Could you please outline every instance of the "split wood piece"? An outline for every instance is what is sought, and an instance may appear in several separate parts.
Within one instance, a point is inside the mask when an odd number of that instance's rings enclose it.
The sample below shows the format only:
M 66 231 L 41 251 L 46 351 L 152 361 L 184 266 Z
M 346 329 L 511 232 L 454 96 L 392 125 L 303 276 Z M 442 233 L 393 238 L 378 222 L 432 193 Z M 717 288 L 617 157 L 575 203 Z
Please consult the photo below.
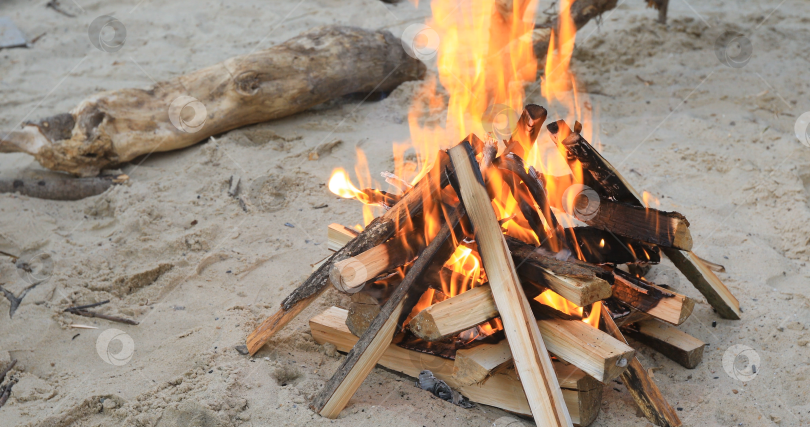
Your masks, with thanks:
M 625 332 L 632 338 L 645 344 L 688 369 L 694 369 L 702 361 L 705 345 L 702 341 L 672 326 L 654 319 L 650 319 L 625 327 Z
M 532 300 L 531 304 L 535 314 L 541 317 L 537 324 L 543 340 L 549 351 L 561 359 L 576 366 L 598 381 L 605 383 L 619 376 L 635 353 L 631 347 L 578 319 L 552 314 L 554 310 Z M 508 340 L 504 340 L 497 344 L 487 347 L 480 345 L 468 350 L 460 350 L 456 353 L 457 379 L 462 383 L 472 383 L 479 382 L 486 378 L 492 370 L 513 360 Z M 430 319 L 426 316 L 420 319 L 418 315 L 411 324 L 421 322 L 426 323 L 431 319 L 435 325 L 437 317 Z M 456 307 L 456 310 L 465 309 L 469 307 Z M 458 298 L 454 297 L 444 302 Z M 439 318 L 439 324 L 443 318 Z
M 333 286 L 342 292 L 351 293 L 355 292 L 368 281 L 383 273 L 405 264 L 411 260 L 415 255 L 405 242 L 400 239 L 395 238 L 383 244 L 374 247 L 358 255 L 334 263 L 329 274 L 329 278 Z
M 328 231 L 327 235 L 328 239 L 328 249 L 332 251 L 338 251 L 359 234 L 358 231 L 336 223 L 333 223 L 328 226 Z
M 111 176 L 84 178 L 79 178 L 59 173 L 38 173 L 31 176 L 14 179 L 0 179 L 0 193 L 19 193 L 25 196 L 49 200 L 74 201 L 101 194 L 114 185 L 123 183 L 128 180 L 128 176 L 123 174 Z
M 674 325 L 680 325 L 691 315 L 694 309 L 695 301 L 683 295 L 662 288 L 638 278 L 633 277 L 617 268 L 614 272 L 616 276 L 613 288 L 613 297 L 646 314 Z
M 348 355 L 337 371 L 314 399 L 310 406 L 314 411 L 327 418 L 336 418 L 360 386 L 390 344 L 394 334 L 401 325 L 403 314 L 408 315 L 427 287 L 420 283 L 422 276 L 434 260 L 441 265 L 452 255 L 457 239 L 453 238 L 454 230 L 458 227 L 461 216 L 466 215 L 463 205 L 447 213 L 446 221 L 436 236 L 421 253 L 402 281 Z
M 614 280 L 613 275 L 597 267 L 578 262 L 562 261 L 538 253 L 536 248 L 517 239 L 507 236 L 506 242 L 524 286 L 530 285 L 538 289 L 531 294 L 539 295 L 547 287 L 579 307 L 583 307 L 608 297 L 612 294 L 611 286 Z
M 598 17 L 607 11 L 615 8 L 617 4 L 617 0 L 576 0 L 570 4 L 570 17 L 578 31 L 580 29 L 593 19 Z M 532 35 L 533 45 L 533 51 L 535 56 L 542 65 L 548 55 L 552 29 L 558 29 L 558 19 L 555 18 L 546 23 L 536 25 L 535 29 Z M 559 31 L 556 32 L 555 40 L 566 43 L 570 41 L 559 39 Z
M 508 142 L 506 142 L 506 148 L 503 155 L 507 155 L 511 152 L 522 158 L 528 154 L 535 142 L 547 117 L 547 110 L 541 106 L 534 104 L 527 104 L 524 109 Z
M 613 274 L 601 268 L 578 262 L 562 261 L 546 256 L 535 251 L 535 247 L 512 237 L 506 236 L 506 241 L 526 292 L 534 296 L 539 295 L 544 289 L 550 289 L 580 307 L 588 305 L 611 296 L 611 286 L 614 280 Z M 335 247 L 349 235 L 353 230 L 332 223 L 329 229 L 329 247 Z
M 584 222 L 591 226 L 614 233 L 618 235 L 665 247 L 671 247 L 686 250 L 691 250 L 693 243 L 689 228 L 689 223 L 684 216 L 676 212 L 665 212 L 650 208 L 645 208 L 603 199 L 599 203 L 598 211 L 594 217 Z
M 375 287 L 374 292 L 369 292 L 368 288 L 351 295 L 351 302 L 349 306 L 349 313 L 346 322 L 347 327 L 356 336 L 360 337 L 369 327 L 380 311 L 381 307 L 381 302 L 387 301 L 391 294 L 395 289 L 399 282 L 395 282 L 380 288 Z
M 681 272 L 704 296 L 721 317 L 728 319 L 739 320 L 741 315 L 738 302 L 728 289 L 695 254 L 689 251 L 681 251 L 673 248 L 661 247 L 665 254 Z M 612 165 L 597 152 L 578 134 L 573 134 L 559 144 L 567 149 L 571 148 L 570 153 L 583 163 L 583 167 L 588 168 L 593 176 L 602 178 L 611 189 L 606 191 L 609 196 L 611 190 L 616 200 L 643 207 L 640 196 Z M 570 131 L 563 121 L 559 121 L 549 125 L 549 131 L 553 134 L 560 132 Z M 552 124 L 556 130 L 552 130 Z
M 635 192 L 626 179 L 614 168 L 578 133 L 573 132 L 563 120 L 551 123 L 547 127 L 553 140 L 561 152 L 565 154 L 570 166 L 579 161 L 583 174 L 584 184 L 591 186 L 599 193 L 606 195 L 612 200 L 641 206 L 641 196 Z
M 387 368 L 416 378 L 422 370 L 430 370 L 436 376 L 474 402 L 492 406 L 523 415 L 531 415 L 530 409 L 518 379 L 510 372 L 496 373 L 482 383 L 467 386 L 460 384 L 453 378 L 454 364 L 453 360 L 405 349 L 391 343 L 377 363 Z M 569 412 L 575 425 L 587 426 L 595 419 L 600 407 L 602 386 L 583 372 L 570 365 L 566 366 L 559 362 L 554 362 L 554 368 Z M 335 307 L 331 307 L 309 321 L 312 336 L 318 344 L 331 343 L 341 352 L 348 353 L 359 340 L 346 328 L 347 310 Z
M 457 181 L 453 183 L 466 210 L 473 227 L 484 269 L 489 279 L 495 301 L 503 323 L 506 336 L 509 341 L 518 374 L 536 423 L 543 426 L 571 426 L 572 422 L 565 405 L 551 362 L 523 290 L 519 282 L 516 270 L 487 193 L 472 147 L 466 142 L 448 150 Z
M 660 390 L 636 357 L 633 357 L 622 376 L 622 380 L 639 408 L 648 420 L 656 425 L 664 427 L 681 427 L 682 423 L 674 409 L 663 396 Z M 601 314 L 603 328 L 616 339 L 626 343 L 626 341 L 619 329 L 613 321 L 609 310 L 603 306 Z
M 383 215 L 370 223 L 365 230 L 328 258 L 306 281 L 283 300 L 281 309 L 266 320 L 247 337 L 246 344 L 251 355 L 255 354 L 272 336 L 292 320 L 323 292 L 328 288 L 329 272 L 333 263 L 355 256 L 386 241 L 414 216 L 421 215 L 425 199 L 433 198 L 438 191 L 447 184 L 444 170 L 449 163 L 449 158 L 440 152 L 439 159 L 430 172 L 392 208 Z
M 125 89 L 103 92 L 89 97 L 71 112 L 47 118 L 34 123 L 27 122 L 23 128 L 0 139 L 0 152 L 24 152 L 33 156 L 45 167 L 82 176 L 94 176 L 109 165 L 126 162 L 144 154 L 180 149 L 235 128 L 292 115 L 334 98 L 354 93 L 389 92 L 403 82 L 422 78 L 426 70 L 424 64 L 406 53 L 400 40 L 387 31 L 375 31 L 343 26 L 327 26 L 317 28 L 268 49 L 232 58 L 218 64 L 160 83 L 148 89 Z M 180 114 L 184 107 L 192 107 L 196 114 L 188 122 Z
M 741 312 L 738 300 L 734 296 L 720 279 L 692 252 L 668 248 L 662 248 L 665 254 L 672 262 L 701 293 L 720 316 L 726 319 L 739 320 L 741 317 Z
M 608 231 L 601 230 L 590 226 L 585 227 L 573 227 L 564 229 L 569 246 L 573 250 L 573 255 L 587 263 L 596 264 L 620 264 L 640 262 L 660 263 L 660 255 L 658 247 L 637 240 L 616 235 Z

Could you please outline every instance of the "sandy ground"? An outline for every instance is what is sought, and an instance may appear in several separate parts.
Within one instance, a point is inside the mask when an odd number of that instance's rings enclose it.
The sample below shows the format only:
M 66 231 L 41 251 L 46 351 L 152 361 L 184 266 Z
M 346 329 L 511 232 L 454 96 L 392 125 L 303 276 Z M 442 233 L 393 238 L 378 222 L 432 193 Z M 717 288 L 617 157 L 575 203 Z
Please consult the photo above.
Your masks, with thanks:
M 233 348 L 307 276 L 311 265 L 326 256 L 326 226 L 333 222 L 352 225 L 362 221 L 358 203 L 333 197 L 324 186 L 333 168 L 354 166 L 356 146 L 368 153 L 372 173 L 394 169 L 390 142 L 407 140 L 407 107 L 418 84 L 405 84 L 383 101 L 339 100 L 290 118 L 233 131 L 185 150 L 150 156 L 122 166 L 132 183 L 79 202 L 56 202 L 0 194 L 0 251 L 17 254 L 45 254 L 54 264 L 49 280 L 30 291 L 11 320 L 7 317 L 8 301 L 0 300 L 0 366 L 16 357 L 19 383 L 0 415 L 0 426 L 358 425 L 438 426 L 532 424 L 487 406 L 464 411 L 415 388 L 410 378 L 376 368 L 338 420 L 321 419 L 306 404 L 343 359 L 313 342 L 305 320 L 328 306 L 346 301 L 330 291 L 253 358 L 241 355 Z M 691 371 L 638 344 L 643 364 L 657 368 L 654 377 L 687 426 L 810 425 L 810 306 L 808 296 L 810 225 L 810 150 L 793 135 L 794 121 L 810 108 L 809 4 L 797 0 L 694 3 L 673 0 L 667 27 L 654 23 L 656 13 L 637 0 L 620 2 L 619 8 L 581 30 L 573 67 L 594 108 L 603 153 L 635 186 L 659 197 L 662 209 L 677 210 L 689 217 L 698 253 L 727 267 L 720 276 L 739 299 L 744 311 L 743 321 L 720 320 L 697 291 L 666 262 L 650 275 L 699 301 L 694 315 L 680 328 L 708 343 L 703 363 Z M 389 29 L 396 34 L 429 14 L 429 3 L 388 5 L 375 0 L 278 2 L 104 1 L 60 2 L 77 17 L 66 17 L 40 2 L 6 1 L 0 4 L 0 16 L 10 16 L 30 38 L 40 37 L 30 49 L 0 50 L 0 129 L 10 130 L 24 120 L 67 111 L 84 97 L 100 90 L 147 86 L 255 49 L 267 48 L 316 25 L 335 23 Z M 608 383 L 596 426 L 647 426 L 622 383 Z M 127 26 L 126 44 L 118 53 L 104 53 L 92 47 L 87 36 L 88 23 L 101 14 L 113 14 Z M 752 40 L 753 57 L 742 69 L 725 66 L 714 55 L 714 41 L 726 30 L 742 31 Z M 122 366 L 105 363 L 97 353 L 96 340 L 108 328 L 121 329 L 132 339 L 135 354 Z M 756 378 L 744 383 L 723 370 L 723 352 L 738 343 L 753 348 L 761 360 Z M 140 325 L 130 326 L 60 313 L 65 307 L 112 299 L 102 312 L 139 319 Z M 0 174 L 10 176 L 41 168 L 25 155 L 1 155 Z M 0 283 L 17 295 L 28 285 L 11 262 L 0 260 Z M 247 213 L 227 193 L 229 176 L 240 175 Z M 527 101 L 544 104 L 535 84 Z M 73 324 L 95 325 L 99 329 L 72 329 Z M 122 344 L 114 340 L 109 350 L 117 353 Z M 316 149 L 320 160 L 306 159 Z

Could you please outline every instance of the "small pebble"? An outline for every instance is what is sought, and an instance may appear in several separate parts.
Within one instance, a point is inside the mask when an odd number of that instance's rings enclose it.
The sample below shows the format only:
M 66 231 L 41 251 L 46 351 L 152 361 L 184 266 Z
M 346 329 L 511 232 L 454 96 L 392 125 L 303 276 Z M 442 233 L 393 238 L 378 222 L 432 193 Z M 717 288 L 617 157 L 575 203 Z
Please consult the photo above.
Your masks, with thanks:
M 739 391 L 737 389 L 733 389 L 732 391 L 734 394 L 738 394 Z
M 213 373 L 213 369 L 211 370 L 208 371 L 209 374 Z
M 756 374 L 757 373 L 757 369 L 756 365 L 752 365 L 752 373 Z
M 227 270 L 226 273 L 226 274 L 230 274 L 233 272 L 231 270 Z
M 675 408 L 679 411 L 683 411 L 683 408 L 681 407 Z
M 284 224 L 286 226 L 290 228 L 294 228 L 296 227 L 292 224 L 288 222 Z
M 247 355 L 249 353 L 248 349 L 246 345 L 239 345 L 235 347 L 235 349 L 236 351 L 243 355 Z
M 196 219 L 192 221 L 191 224 L 193 226 L 198 224 L 198 222 Z
M 712 322 L 712 327 L 715 328 L 716 328 L 717 324 L 717 322 L 715 321 Z

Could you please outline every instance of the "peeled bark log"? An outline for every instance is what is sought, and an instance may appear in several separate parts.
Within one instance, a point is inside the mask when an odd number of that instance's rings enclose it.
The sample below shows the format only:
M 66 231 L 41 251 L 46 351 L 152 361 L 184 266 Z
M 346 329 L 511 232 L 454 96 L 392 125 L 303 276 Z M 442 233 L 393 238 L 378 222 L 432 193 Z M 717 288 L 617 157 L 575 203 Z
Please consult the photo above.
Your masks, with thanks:
M 121 184 L 128 180 L 127 175 L 106 176 L 102 177 L 78 178 L 64 174 L 48 172 L 50 173 L 38 173 L 27 176 L 11 179 L 0 179 L 0 193 L 18 193 L 25 196 L 49 200 L 74 201 L 101 194 L 115 184 Z
M 389 32 L 339 26 L 317 28 L 269 49 L 232 58 L 220 63 L 156 85 L 148 89 L 125 89 L 98 93 L 81 102 L 73 111 L 24 124 L 23 129 L 14 131 L 0 141 L 0 152 L 24 152 L 32 155 L 45 167 L 82 176 L 95 176 L 105 167 L 131 160 L 143 154 L 180 149 L 234 128 L 284 117 L 307 109 L 333 98 L 353 93 L 391 91 L 403 82 L 422 78 L 426 69 L 420 61 L 407 55 L 399 40 Z M 195 117 L 189 122 L 178 121 L 184 106 L 195 108 Z M 181 125 L 173 126 L 169 107 L 175 107 L 174 121 Z

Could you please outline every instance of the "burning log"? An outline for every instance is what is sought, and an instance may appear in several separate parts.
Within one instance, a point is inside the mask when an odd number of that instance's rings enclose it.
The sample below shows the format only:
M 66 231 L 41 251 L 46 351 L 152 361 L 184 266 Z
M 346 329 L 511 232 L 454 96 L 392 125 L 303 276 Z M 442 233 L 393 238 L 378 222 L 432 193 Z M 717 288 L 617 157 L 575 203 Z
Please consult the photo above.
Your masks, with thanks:
M 688 369 L 694 369 L 702 360 L 705 343 L 676 328 L 654 319 L 650 319 L 624 327 L 624 331 L 632 338 L 645 344 Z
M 519 376 L 535 421 L 539 426 L 569 426 L 573 424 L 568 413 L 550 360 L 522 288 L 519 283 L 516 271 L 499 224 L 496 218 L 471 146 L 465 142 L 448 151 L 456 174 L 454 186 L 467 211 L 474 230 L 480 253 L 506 333 Z
M 685 250 L 691 250 L 693 244 L 691 234 L 688 227 L 689 223 L 684 216 L 676 212 L 665 212 L 650 208 L 644 208 L 606 200 L 600 200 L 599 209 L 593 218 L 584 222 L 591 226 L 614 233 L 618 235 L 665 247 L 670 247 Z
M 426 71 L 424 64 L 406 54 L 399 39 L 386 31 L 372 31 L 352 27 L 330 26 L 317 28 L 269 49 L 229 59 L 221 63 L 156 85 L 149 89 L 124 89 L 99 93 L 80 103 L 73 111 L 44 119 L 34 123 L 27 122 L 21 130 L 11 132 L 6 139 L 0 141 L 0 152 L 24 152 L 33 156 L 45 167 L 82 176 L 96 176 L 104 167 L 129 161 L 143 154 L 180 149 L 237 127 L 289 116 L 336 97 L 359 92 L 390 91 L 403 82 L 420 79 Z M 195 116 L 187 124 L 179 115 L 184 106 L 194 106 Z M 170 109 L 176 106 L 180 98 L 177 117 L 170 117 Z
M 580 320 L 562 314 L 533 300 L 529 302 L 534 316 L 538 317 L 537 324 L 544 343 L 549 351 L 561 359 L 576 366 L 601 382 L 606 382 L 618 376 L 626 365 L 627 361 L 634 353 L 633 349 Z M 431 306 L 423 310 L 411 320 L 409 327 L 416 337 L 430 341 L 436 341 L 451 336 L 500 315 L 488 285 L 483 285 Z M 505 362 L 512 359 L 510 347 L 506 341 L 502 341 L 497 349 L 492 349 L 490 355 Z M 475 367 L 459 374 L 462 378 L 473 379 L 478 378 L 485 367 Z
M 562 227 L 558 222 L 550 207 L 544 185 L 539 176 L 534 168 L 530 166 L 527 172 L 522 159 L 519 155 L 508 153 L 497 159 L 497 167 L 508 171 L 520 178 L 526 186 L 533 199 L 537 205 L 552 233 L 549 237 L 551 240 L 551 245 L 554 250 L 559 250 L 567 246 Z M 537 236 L 542 239 L 545 233 L 542 233 Z
M 507 143 L 503 156 L 513 153 L 521 158 L 525 157 L 529 153 L 537 138 L 547 117 L 547 110 L 539 105 L 533 104 L 529 104 L 525 106 L 519 119 L 515 130 Z
M 603 305 L 609 306 L 613 321 L 619 327 L 633 323 L 654 318 L 646 313 L 630 306 L 615 298 L 611 297 L 603 301 Z
M 591 227 L 573 227 L 564 229 L 569 245 L 579 259 L 591 264 L 620 264 L 642 262 L 656 263 L 661 262 L 658 247 L 635 240 L 615 235 L 610 232 Z
M 359 387 L 390 344 L 394 334 L 405 320 L 403 316 L 408 314 L 426 288 L 420 281 L 424 273 L 434 259 L 443 264 L 452 254 L 458 239 L 450 237 L 458 227 L 465 210 L 462 205 L 447 214 L 447 221 L 435 237 L 421 253 L 402 281 L 382 308 L 380 312 L 349 353 L 347 358 L 309 406 L 316 412 L 327 418 L 336 418 Z
M 564 148 L 569 157 L 581 161 L 583 168 L 589 169 L 591 180 L 596 181 L 594 189 L 598 191 L 600 187 L 604 194 L 617 201 L 623 202 L 638 206 L 643 206 L 640 196 L 609 162 L 600 155 L 579 134 L 571 134 L 570 130 L 563 121 L 558 121 L 547 126 L 555 143 Z M 665 246 L 661 248 L 667 256 L 681 272 L 704 296 L 721 317 L 736 320 L 740 319 L 739 303 L 727 288 L 696 255 L 689 251 L 683 251 Z
M 293 319 L 328 288 L 329 271 L 334 263 L 359 254 L 388 240 L 394 233 L 410 220 L 411 216 L 419 215 L 422 211 L 424 200 L 428 198 L 434 198 L 435 194 L 448 183 L 443 170 L 449 163 L 449 158 L 445 155 L 440 155 L 437 164 L 424 178 L 393 207 L 380 217 L 371 222 L 364 231 L 332 255 L 300 286 L 283 301 L 281 309 L 266 320 L 247 337 L 246 344 L 251 355 L 255 354 L 271 337 Z
M 531 411 L 519 381 L 512 372 L 503 372 L 494 374 L 481 383 L 473 384 L 461 384 L 454 378 L 453 373 L 458 360 L 458 352 L 456 361 L 406 349 L 391 343 L 377 363 L 387 368 L 416 378 L 422 370 L 429 369 L 434 375 L 462 393 L 466 397 L 475 402 L 496 407 L 519 414 L 530 416 Z M 574 367 L 555 362 L 554 367 L 568 411 L 575 425 L 587 426 L 597 417 L 601 400 L 602 386 L 583 372 Z M 336 346 L 337 350 L 345 353 L 349 352 L 358 340 L 345 326 L 347 311 L 336 307 L 332 307 L 312 318 L 309 323 L 312 336 L 318 344 L 330 343 Z
M 637 357 L 633 357 L 626 370 L 622 373 L 622 380 L 639 408 L 643 412 L 647 419 L 656 425 L 664 427 L 681 427 L 682 423 L 674 409 L 666 400 L 655 383 L 641 364 Z M 601 314 L 602 318 L 602 324 L 606 331 L 615 338 L 625 343 L 627 343 L 617 326 L 613 322 L 611 312 L 603 305 Z
M 690 316 L 694 308 L 695 301 L 683 295 L 662 288 L 638 278 L 633 277 L 621 270 L 614 269 L 615 281 L 613 288 L 613 297 L 636 309 L 656 318 L 674 325 L 680 325 Z

